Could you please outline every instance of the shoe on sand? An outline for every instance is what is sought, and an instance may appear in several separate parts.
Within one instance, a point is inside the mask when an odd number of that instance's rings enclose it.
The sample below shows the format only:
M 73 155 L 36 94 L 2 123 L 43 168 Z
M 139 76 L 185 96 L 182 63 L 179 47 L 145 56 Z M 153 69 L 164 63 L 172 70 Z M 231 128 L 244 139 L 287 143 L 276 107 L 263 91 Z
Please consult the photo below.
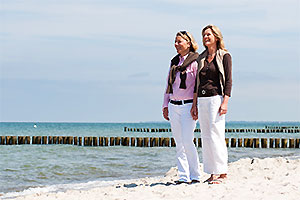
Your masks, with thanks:
M 186 184 L 191 184 L 188 182 L 178 180 L 176 181 L 175 182 L 176 186 L 177 185 L 185 183 Z
M 210 181 L 208 181 L 208 184 L 221 184 L 222 182 L 222 180 L 220 179 L 214 179 Z
M 191 184 L 200 183 L 200 181 L 198 180 L 193 180 L 192 179 Z

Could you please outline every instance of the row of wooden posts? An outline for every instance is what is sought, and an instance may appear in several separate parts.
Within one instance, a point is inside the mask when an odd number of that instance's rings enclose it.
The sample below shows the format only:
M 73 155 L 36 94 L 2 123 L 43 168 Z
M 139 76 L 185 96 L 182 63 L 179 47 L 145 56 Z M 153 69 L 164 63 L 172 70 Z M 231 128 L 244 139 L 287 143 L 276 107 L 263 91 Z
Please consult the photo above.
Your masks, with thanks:
M 147 147 L 174 147 L 176 146 L 174 138 L 156 137 L 91 137 L 84 137 L 62 136 L 0 136 L 0 145 L 12 145 L 35 144 L 41 145 L 52 144 L 65 144 L 83 146 L 124 146 Z M 299 148 L 300 142 L 300 138 L 227 138 L 225 139 L 227 146 L 233 148 L 238 147 L 261 148 Z M 198 147 L 202 147 L 201 138 L 194 138 L 194 144 Z
M 248 133 L 246 132 L 255 133 L 299 133 L 300 131 L 300 129 L 225 129 L 225 132 L 228 133 Z M 171 132 L 171 128 L 134 128 L 124 127 L 124 132 Z M 195 132 L 202 132 L 198 128 L 193 131 Z
M 300 126 L 265 126 L 265 129 L 300 129 Z

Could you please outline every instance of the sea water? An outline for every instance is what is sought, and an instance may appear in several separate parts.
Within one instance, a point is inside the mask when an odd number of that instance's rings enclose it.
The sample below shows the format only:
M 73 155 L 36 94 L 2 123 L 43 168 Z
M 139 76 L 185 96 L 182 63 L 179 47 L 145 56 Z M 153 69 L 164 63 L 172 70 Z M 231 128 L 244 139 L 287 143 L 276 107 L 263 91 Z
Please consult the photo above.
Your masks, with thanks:
M 68 145 L 0 145 L 0 198 L 7 198 L 29 193 L 40 191 L 61 191 L 69 189 L 85 189 L 114 183 L 119 180 L 132 179 L 153 176 L 162 176 L 172 167 L 176 167 L 175 153 L 175 148 L 169 147 L 126 147 L 122 146 L 102 147 L 91 147 Z M 130 137 L 171 137 L 171 133 L 167 132 L 160 133 L 156 132 L 124 132 L 124 127 L 133 128 L 170 128 L 169 123 L 156 122 L 150 123 L 35 123 L 31 122 L 25 123 L 14 123 L 2 122 L 0 125 L 0 136 L 83 136 L 102 136 L 109 137 L 113 136 Z M 292 158 L 300 158 L 300 149 L 266 149 L 244 148 L 228 148 L 229 158 L 229 162 L 235 161 L 241 158 L 252 157 L 262 158 L 282 156 Z M 231 129 L 250 129 L 265 128 L 265 126 L 300 126 L 300 122 L 226 122 L 226 128 Z M 300 133 L 259 133 L 252 132 L 248 133 L 226 133 L 226 137 L 230 137 L 289 138 L 300 138 Z M 200 162 L 202 162 L 201 148 L 198 148 Z M 195 132 L 195 137 L 200 137 L 200 133 Z

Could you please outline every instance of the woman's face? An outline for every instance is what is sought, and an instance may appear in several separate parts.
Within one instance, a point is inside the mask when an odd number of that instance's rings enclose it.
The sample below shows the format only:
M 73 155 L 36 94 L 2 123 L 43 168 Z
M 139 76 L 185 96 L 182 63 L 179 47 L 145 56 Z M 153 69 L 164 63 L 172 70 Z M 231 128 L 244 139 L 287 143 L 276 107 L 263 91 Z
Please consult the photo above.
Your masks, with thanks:
M 181 55 L 182 56 L 187 55 L 185 54 L 189 53 L 190 49 L 190 43 L 186 40 L 180 36 L 176 36 L 175 41 L 175 47 L 177 51 L 177 53 Z
M 207 47 L 214 45 L 216 45 L 217 41 L 217 39 L 213 34 L 212 30 L 209 28 L 205 30 L 203 34 L 203 44 Z

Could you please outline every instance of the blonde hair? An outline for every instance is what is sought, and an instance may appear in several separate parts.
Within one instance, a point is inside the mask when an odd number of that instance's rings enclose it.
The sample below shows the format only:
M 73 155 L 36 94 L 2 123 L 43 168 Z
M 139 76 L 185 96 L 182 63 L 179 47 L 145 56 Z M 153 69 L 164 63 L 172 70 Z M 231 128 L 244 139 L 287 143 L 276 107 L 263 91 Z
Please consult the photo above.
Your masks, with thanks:
M 176 37 L 179 36 L 181 37 L 192 44 L 190 46 L 190 51 L 195 52 L 196 52 L 197 48 L 198 50 L 198 45 L 193 36 L 187 31 L 179 31 L 176 35 Z
M 217 41 L 217 49 L 221 49 L 227 51 L 227 49 L 225 49 L 225 46 L 222 34 L 220 30 L 217 26 L 210 24 L 203 28 L 202 33 L 202 38 L 203 36 L 203 35 L 205 31 L 205 30 L 210 29 L 211 29 L 212 32 L 215 37 L 216 37 Z M 204 42 L 203 40 L 203 44 L 205 48 L 207 48 L 204 43 Z

